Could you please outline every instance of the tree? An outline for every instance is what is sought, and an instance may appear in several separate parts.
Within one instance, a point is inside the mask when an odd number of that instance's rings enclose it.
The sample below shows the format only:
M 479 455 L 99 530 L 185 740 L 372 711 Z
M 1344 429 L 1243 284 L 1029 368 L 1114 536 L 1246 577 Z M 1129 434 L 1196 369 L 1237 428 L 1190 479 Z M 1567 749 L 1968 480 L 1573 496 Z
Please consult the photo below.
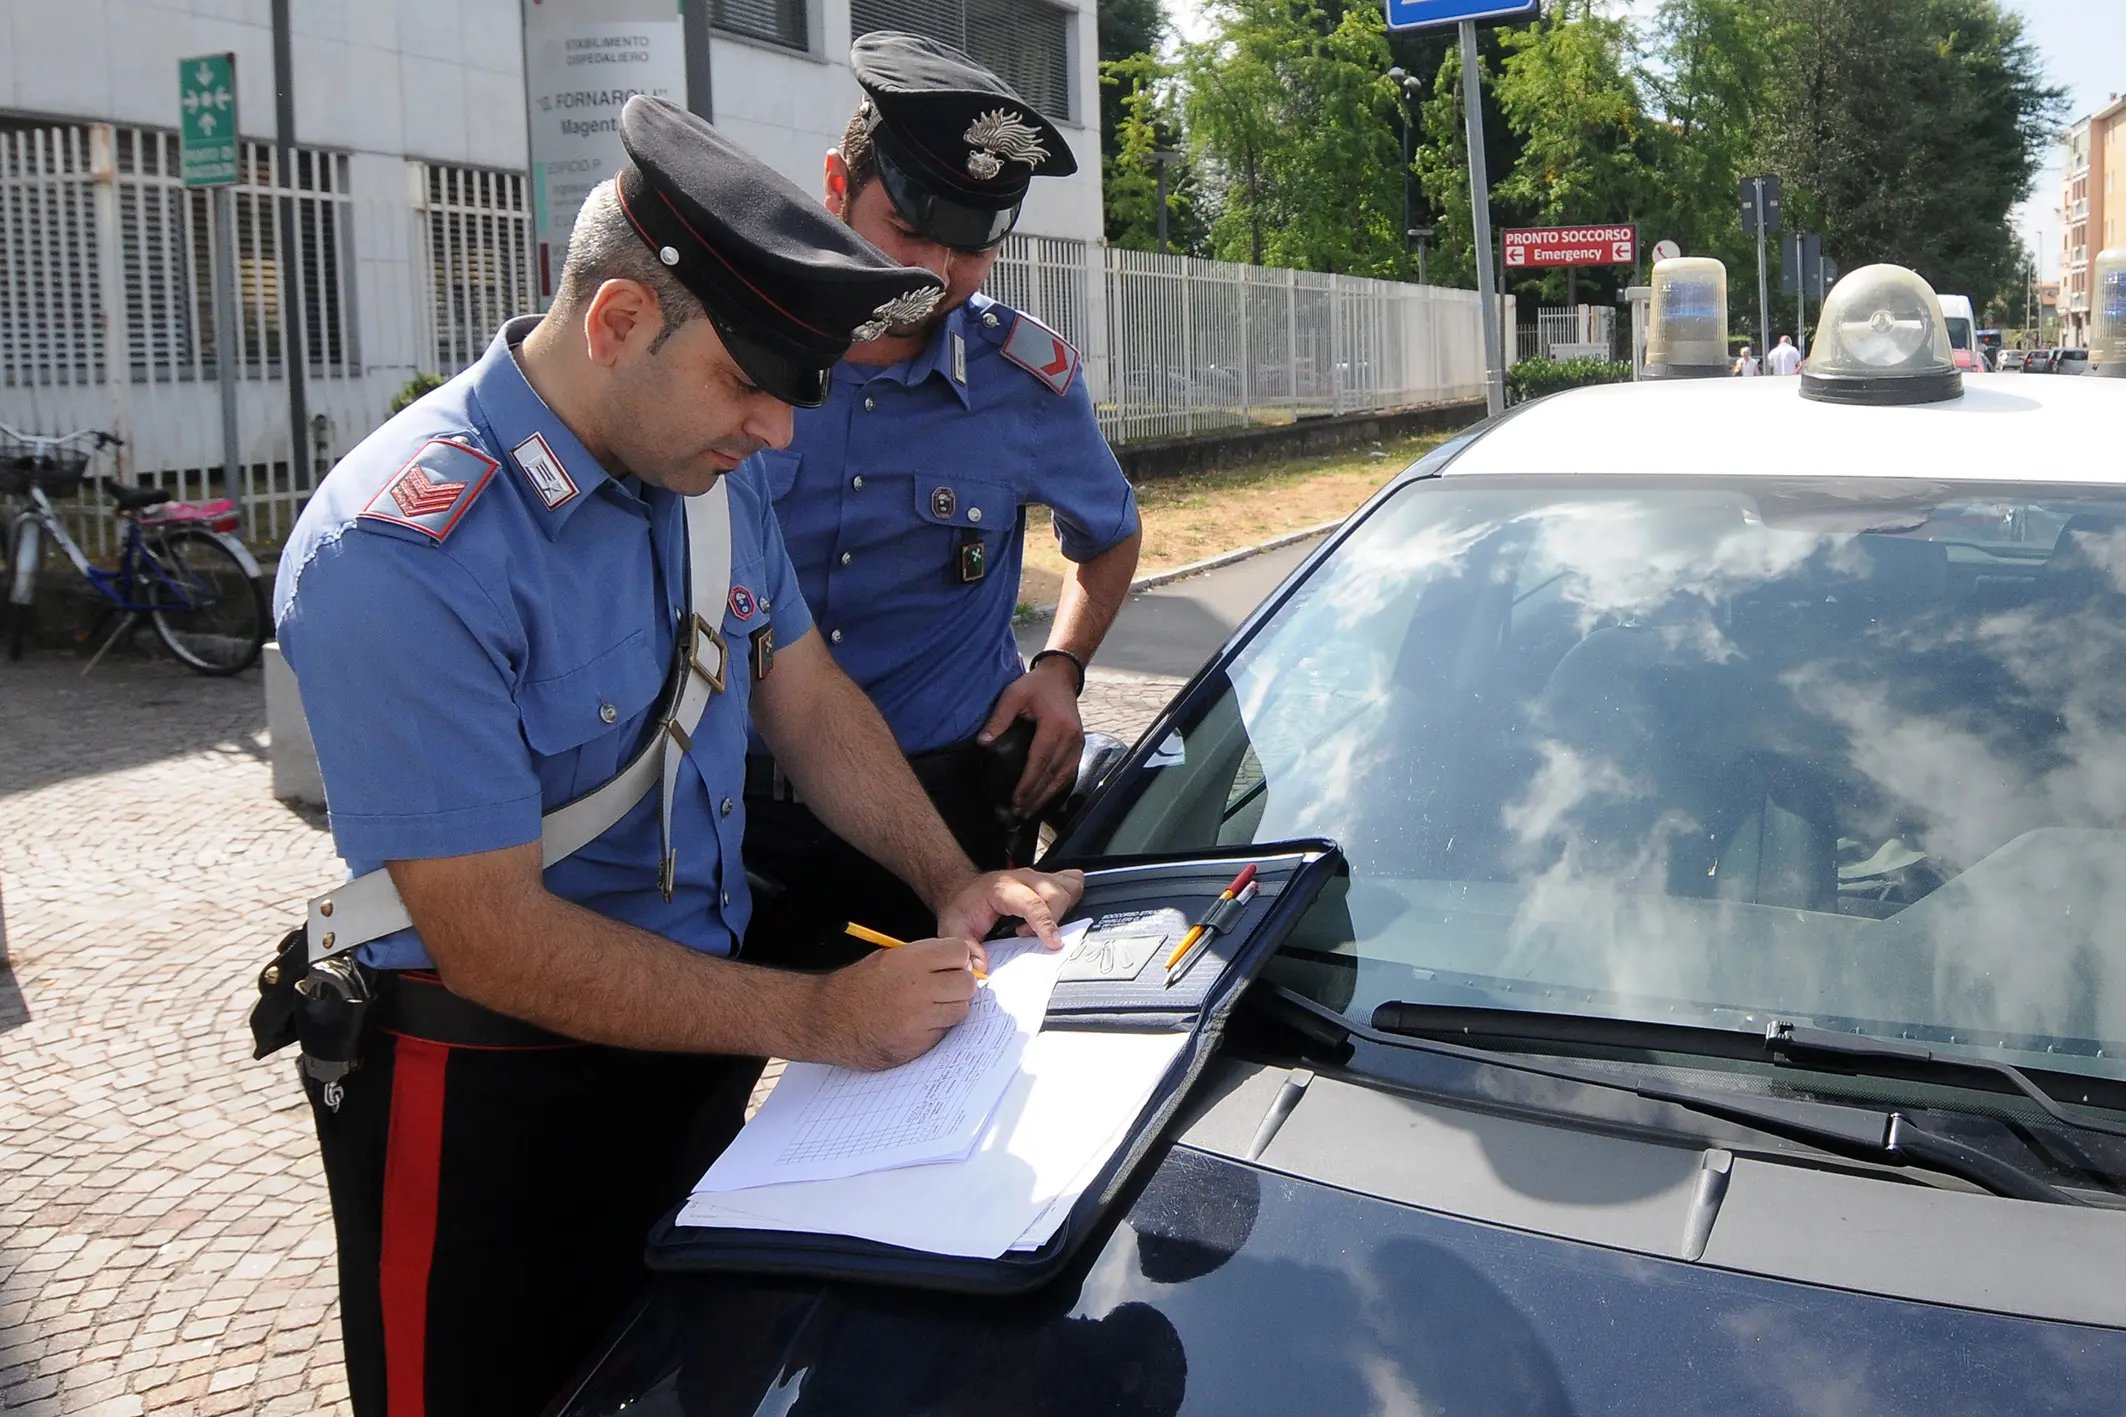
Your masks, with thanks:
M 1888 260 L 1918 269 L 1939 291 L 1969 294 L 1982 307 L 2015 282 L 2015 247 L 2009 212 L 2028 193 L 2064 110 L 2064 91 L 2043 83 L 2041 61 L 2022 35 L 2022 20 L 1995 0 L 1778 0 L 1792 27 L 1791 44 L 1776 80 L 1779 99 L 1767 115 L 1762 152 L 1795 190 L 1801 215 L 1822 229 L 1828 247 L 1848 266 Z
M 1210 226 L 1210 246 L 1219 257 L 1307 269 L 1388 275 L 1403 273 L 1399 139 L 1383 17 L 1371 6 L 1353 6 L 1335 20 L 1314 0 L 1227 0 L 1215 14 L 1216 31 L 1206 42 L 1184 48 L 1185 110 L 1192 154 L 1218 208 Z
M 1099 0 L 1096 16 L 1099 56 L 1103 76 L 1109 71 L 1107 66 L 1142 56 L 1156 60 L 1169 26 L 1161 0 Z M 1121 126 L 1125 117 L 1125 94 L 1103 80 L 1101 99 L 1102 158 L 1112 158 L 1119 150 Z
M 1111 245 L 1143 251 L 1159 250 L 1160 181 L 1154 155 L 1162 151 L 1177 154 L 1167 165 L 1166 194 L 1168 248 L 1184 254 L 1201 248 L 1205 232 L 1196 212 L 1198 201 L 1193 172 L 1174 146 L 1180 125 L 1167 89 L 1168 69 L 1150 54 L 1142 54 L 1102 65 L 1102 85 L 1122 93 L 1115 154 L 1103 160 L 1103 188 L 1107 237 Z

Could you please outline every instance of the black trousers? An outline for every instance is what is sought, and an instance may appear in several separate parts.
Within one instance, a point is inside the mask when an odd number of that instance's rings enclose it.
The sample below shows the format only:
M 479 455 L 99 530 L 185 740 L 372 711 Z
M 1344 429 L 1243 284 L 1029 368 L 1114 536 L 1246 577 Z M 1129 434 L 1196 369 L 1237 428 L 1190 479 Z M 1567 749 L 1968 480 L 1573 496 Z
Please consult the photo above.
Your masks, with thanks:
M 538 1414 L 648 1280 L 641 1256 L 650 1226 L 681 1197 L 737 1131 L 763 1059 L 650 1054 L 571 1043 L 526 1047 L 465 1047 L 374 1030 L 335 1110 L 326 1105 L 320 1085 L 306 1078 L 332 1200 L 338 1247 L 343 1339 L 353 1407 L 358 1417 L 423 1417 L 427 1413 Z
M 743 859 L 756 884 L 754 913 L 741 954 L 747 962 L 799 969 L 827 969 L 850 963 L 873 948 L 843 934 L 844 926 L 852 921 L 903 939 L 926 938 L 936 931 L 936 915 L 897 877 L 836 836 L 805 806 L 756 789 L 750 774 Z M 968 752 L 954 759 L 942 754 L 911 762 L 946 825 L 979 869 L 994 870 L 1006 867 L 1009 829 L 998 821 L 990 789 L 982 780 L 979 756 Z

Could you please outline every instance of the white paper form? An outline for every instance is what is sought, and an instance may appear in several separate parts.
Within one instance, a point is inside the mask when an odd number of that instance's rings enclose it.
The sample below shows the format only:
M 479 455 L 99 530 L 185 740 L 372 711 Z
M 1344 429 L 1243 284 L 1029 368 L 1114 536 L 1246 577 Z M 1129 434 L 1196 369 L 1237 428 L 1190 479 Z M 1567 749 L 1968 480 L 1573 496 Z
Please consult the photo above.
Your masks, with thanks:
M 1119 1143 L 1191 1036 L 1186 1032 L 1151 1034 L 1056 1030 L 1039 1034 L 1026 1049 L 1016 1078 L 975 1154 L 961 1162 L 906 1167 L 874 1174 L 726 1192 L 712 1188 L 713 1167 L 679 1214 L 678 1225 L 845 1235 L 945 1255 L 995 1259 L 1022 1242 L 1030 1249 L 1052 1235 L 1070 1209 L 1058 1199 L 1082 1193 Z
M 869 1072 L 805 1062 L 790 1065 L 759 1111 L 708 1171 L 703 1185 L 723 1192 L 791 1182 L 823 1180 L 910 1165 L 966 1158 L 980 1142 L 990 1118 L 1015 1076 L 1028 1041 L 1038 1032 L 1062 962 L 1075 940 L 1068 930 L 1064 949 L 1054 952 L 1029 939 L 991 943 L 989 979 L 977 987 L 967 1017 L 925 1055 L 893 1069 Z

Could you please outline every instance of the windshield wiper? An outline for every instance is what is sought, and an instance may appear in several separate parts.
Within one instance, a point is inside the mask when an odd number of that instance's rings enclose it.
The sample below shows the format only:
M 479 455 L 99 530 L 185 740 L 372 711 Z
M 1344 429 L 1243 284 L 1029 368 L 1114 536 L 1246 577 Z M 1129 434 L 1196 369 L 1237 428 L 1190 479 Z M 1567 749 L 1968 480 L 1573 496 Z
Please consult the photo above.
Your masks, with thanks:
M 1958 1177 L 1999 1196 L 2055 1204 L 2083 1205 L 2088 1203 L 2032 1172 L 1929 1129 L 1900 1112 L 1805 1100 L 1744 1096 L 1666 1083 L 1639 1082 L 1565 1064 L 1538 1062 L 1488 1048 L 1435 1040 L 1443 1030 L 1512 1041 L 1590 1043 L 1590 1025 L 1628 1022 L 1402 1003 L 1380 1005 L 1371 1029 L 1280 984 L 1260 985 L 1299 1032 L 1325 1042 L 1363 1042 L 1401 1050 L 1415 1050 L 1591 1087 L 1626 1093 L 1734 1123 L 1848 1158 L 1899 1167 L 1916 1167 Z M 1672 1051 L 1679 1033 L 1726 1050 L 1735 1038 L 1754 1041 L 1754 1053 L 1734 1055 L 1764 1058 L 1764 1042 L 1735 1031 L 1630 1024 L 1632 1035 L 1619 1030 L 1605 1042 L 1610 1046 L 1643 1047 L 1649 1037 L 1661 1037 Z M 1501 1099 L 1470 1090 L 1456 1090 L 1473 1101 L 1497 1104 Z
M 1826 1030 L 1774 1019 L 1763 1033 L 1626 1019 L 1393 1001 L 1375 1008 L 1373 1027 L 1404 1036 L 1452 1039 L 1458 1037 L 1694 1054 L 1922 1083 L 1969 1084 L 1979 1078 L 2002 1079 L 2064 1128 L 2080 1132 L 2126 1139 L 2126 1126 L 2070 1114 L 2022 1070 L 2001 1061 L 1938 1053 L 1917 1042 Z

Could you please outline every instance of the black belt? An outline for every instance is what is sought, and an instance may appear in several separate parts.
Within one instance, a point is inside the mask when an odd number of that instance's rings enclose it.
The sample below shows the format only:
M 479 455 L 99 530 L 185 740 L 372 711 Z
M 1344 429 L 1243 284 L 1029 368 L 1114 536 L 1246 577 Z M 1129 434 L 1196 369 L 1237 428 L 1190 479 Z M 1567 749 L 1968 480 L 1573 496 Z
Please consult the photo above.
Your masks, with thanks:
M 483 1007 L 450 991 L 433 972 L 426 971 L 379 971 L 377 977 L 378 997 L 372 1016 L 375 1026 L 395 1035 L 457 1047 L 496 1049 L 544 1049 L 583 1046 L 579 1042 Z
M 979 781 L 986 750 L 974 739 L 908 757 L 907 761 L 916 779 L 929 795 L 936 797 L 941 791 L 960 788 L 971 780 Z M 757 754 L 747 756 L 744 794 L 750 798 L 764 798 L 793 803 L 799 800 L 795 787 L 780 771 L 772 755 Z

